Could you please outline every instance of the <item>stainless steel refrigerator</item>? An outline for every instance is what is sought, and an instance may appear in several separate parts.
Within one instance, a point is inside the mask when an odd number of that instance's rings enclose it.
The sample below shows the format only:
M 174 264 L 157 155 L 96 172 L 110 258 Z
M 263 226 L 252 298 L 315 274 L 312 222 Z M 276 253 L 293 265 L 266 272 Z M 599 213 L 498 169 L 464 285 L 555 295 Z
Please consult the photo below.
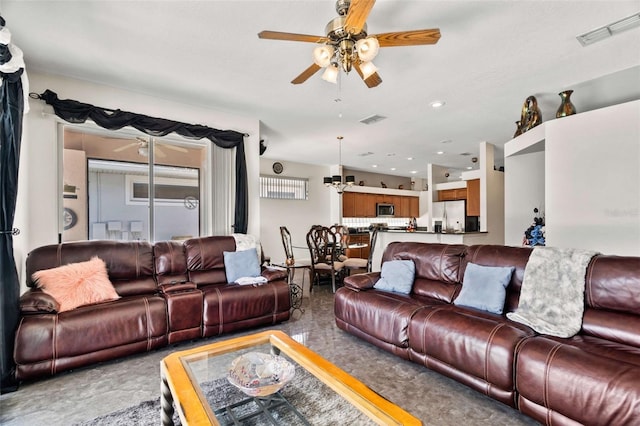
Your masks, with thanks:
M 466 216 L 466 200 L 457 200 L 455 201 L 448 201 L 434 202 L 432 214 L 433 225 L 432 229 L 436 229 L 436 225 L 440 223 L 442 232 L 465 232 Z

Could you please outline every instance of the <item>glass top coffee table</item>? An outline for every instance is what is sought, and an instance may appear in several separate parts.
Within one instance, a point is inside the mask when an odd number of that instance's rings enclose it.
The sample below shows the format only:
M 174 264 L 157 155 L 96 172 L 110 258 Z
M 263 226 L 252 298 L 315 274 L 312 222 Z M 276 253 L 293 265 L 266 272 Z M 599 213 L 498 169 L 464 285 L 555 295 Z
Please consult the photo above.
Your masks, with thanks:
M 395 425 L 422 425 L 421 421 L 373 391 L 355 378 L 282 332 L 275 329 L 173 353 L 161 360 L 161 387 L 162 425 L 173 425 L 174 406 L 183 425 L 207 425 L 246 424 L 258 425 L 265 424 L 372 424 Z M 232 361 L 239 356 L 250 352 L 270 353 L 282 356 L 294 365 L 296 370 L 294 378 L 272 397 L 254 399 L 241 392 L 227 381 L 226 376 Z

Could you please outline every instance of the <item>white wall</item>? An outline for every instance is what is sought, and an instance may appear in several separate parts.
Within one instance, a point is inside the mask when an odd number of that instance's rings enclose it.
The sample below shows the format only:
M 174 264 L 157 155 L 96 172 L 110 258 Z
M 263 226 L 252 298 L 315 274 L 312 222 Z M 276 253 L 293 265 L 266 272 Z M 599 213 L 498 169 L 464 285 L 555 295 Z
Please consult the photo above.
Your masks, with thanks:
M 546 220 L 547 245 L 597 250 L 607 254 L 640 256 L 640 100 L 555 120 L 548 123 L 546 131 L 546 179 L 545 186 L 547 211 Z
M 546 242 L 549 246 L 595 250 L 607 254 L 640 256 L 640 101 L 633 101 L 546 122 L 505 145 L 505 166 L 507 194 L 507 223 L 505 227 L 508 244 L 520 245 L 524 230 L 530 225 L 533 218 L 533 208 L 544 198 L 543 208 L 546 222 Z
M 332 216 L 330 198 L 336 191 L 330 188 L 326 188 L 323 183 L 323 177 L 330 174 L 329 167 L 325 167 L 293 162 L 282 162 L 285 171 L 278 176 L 309 178 L 309 200 L 295 200 L 261 199 L 261 242 L 266 256 L 270 256 L 273 263 L 279 263 L 285 261 L 285 256 L 280 234 L 279 226 L 286 226 L 292 236 L 293 246 L 305 247 L 301 249 L 294 248 L 294 256 L 298 259 L 309 259 L 305 236 L 313 224 L 330 225 Z M 274 175 L 271 167 L 275 160 L 260 158 L 260 173 L 264 175 Z
M 29 251 L 41 245 L 58 243 L 58 214 L 59 210 L 58 187 L 59 148 L 57 142 L 57 119 L 51 115 L 52 109 L 42 101 L 30 100 L 31 111 L 25 116 L 23 132 L 15 226 L 21 229 L 22 233 L 14 239 L 15 258 L 21 276 L 24 269 L 24 258 Z M 79 80 L 35 73 L 30 73 L 30 92 L 42 93 L 46 88 L 56 92 L 61 99 L 73 99 L 103 107 L 123 110 L 190 123 L 197 123 L 220 129 L 228 129 L 250 134 L 245 139 L 245 146 L 249 186 L 249 233 L 260 236 L 260 204 L 258 183 L 259 169 L 259 122 L 256 118 L 233 115 L 217 110 L 180 103 Z
M 541 212 L 545 213 L 545 192 L 544 187 L 545 153 L 542 151 L 505 157 L 505 174 L 508 174 L 508 179 L 505 179 L 505 245 L 518 246 L 522 245 L 525 230 L 532 224 L 535 214 L 532 210 L 537 207 Z

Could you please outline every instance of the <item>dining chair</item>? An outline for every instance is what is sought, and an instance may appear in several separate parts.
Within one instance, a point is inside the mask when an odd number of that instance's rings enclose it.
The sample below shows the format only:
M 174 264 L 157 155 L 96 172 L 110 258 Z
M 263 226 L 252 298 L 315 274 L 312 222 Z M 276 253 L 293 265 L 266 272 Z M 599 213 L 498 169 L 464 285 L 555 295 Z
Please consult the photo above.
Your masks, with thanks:
M 291 263 L 291 264 L 295 263 L 292 243 L 291 234 L 285 226 L 281 226 L 280 229 L 281 238 L 285 253 L 286 259 L 285 263 L 287 264 Z
M 379 229 L 378 227 L 374 227 L 371 234 L 370 239 L 370 244 L 369 242 L 370 248 L 369 255 L 367 261 L 367 272 L 372 272 L 372 262 L 375 248 L 377 240 L 377 237 Z
M 341 225 L 333 225 L 329 229 L 336 234 L 336 241 L 339 241 L 339 255 L 338 259 L 343 262 L 346 275 L 350 275 L 354 271 L 366 272 L 368 263 L 367 259 L 357 258 L 351 258 L 346 255 L 350 242 L 350 237 L 348 227 Z
M 313 226 L 307 234 L 306 238 L 311 260 L 311 269 L 313 280 L 319 284 L 320 276 L 330 276 L 332 284 L 332 291 L 335 292 L 336 288 L 336 281 L 341 279 L 344 267 L 344 264 L 338 258 L 338 254 L 336 236 L 328 227 L 320 226 Z

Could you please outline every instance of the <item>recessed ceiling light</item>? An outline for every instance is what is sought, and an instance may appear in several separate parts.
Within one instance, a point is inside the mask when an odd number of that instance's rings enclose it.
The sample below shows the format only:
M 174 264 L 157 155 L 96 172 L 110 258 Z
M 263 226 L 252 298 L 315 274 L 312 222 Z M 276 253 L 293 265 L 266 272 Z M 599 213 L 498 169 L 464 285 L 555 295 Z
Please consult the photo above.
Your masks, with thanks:
M 446 152 L 442 151 L 439 151 L 435 154 L 442 155 Z
M 373 164 L 372 166 L 373 168 L 377 168 L 379 166 L 377 164 Z
M 444 106 L 445 104 L 445 102 L 443 101 L 437 100 L 432 102 L 431 102 L 430 106 L 433 108 L 439 108 Z
M 412 157 L 408 157 L 407 160 L 411 161 L 411 160 L 415 159 Z
M 396 169 L 397 168 L 394 167 L 390 168 L 390 170 L 395 171 Z
M 467 169 L 467 170 L 471 170 L 474 168 L 472 166 L 468 166 Z
M 410 174 L 415 174 L 418 172 L 414 170 L 410 172 L 412 173 Z

